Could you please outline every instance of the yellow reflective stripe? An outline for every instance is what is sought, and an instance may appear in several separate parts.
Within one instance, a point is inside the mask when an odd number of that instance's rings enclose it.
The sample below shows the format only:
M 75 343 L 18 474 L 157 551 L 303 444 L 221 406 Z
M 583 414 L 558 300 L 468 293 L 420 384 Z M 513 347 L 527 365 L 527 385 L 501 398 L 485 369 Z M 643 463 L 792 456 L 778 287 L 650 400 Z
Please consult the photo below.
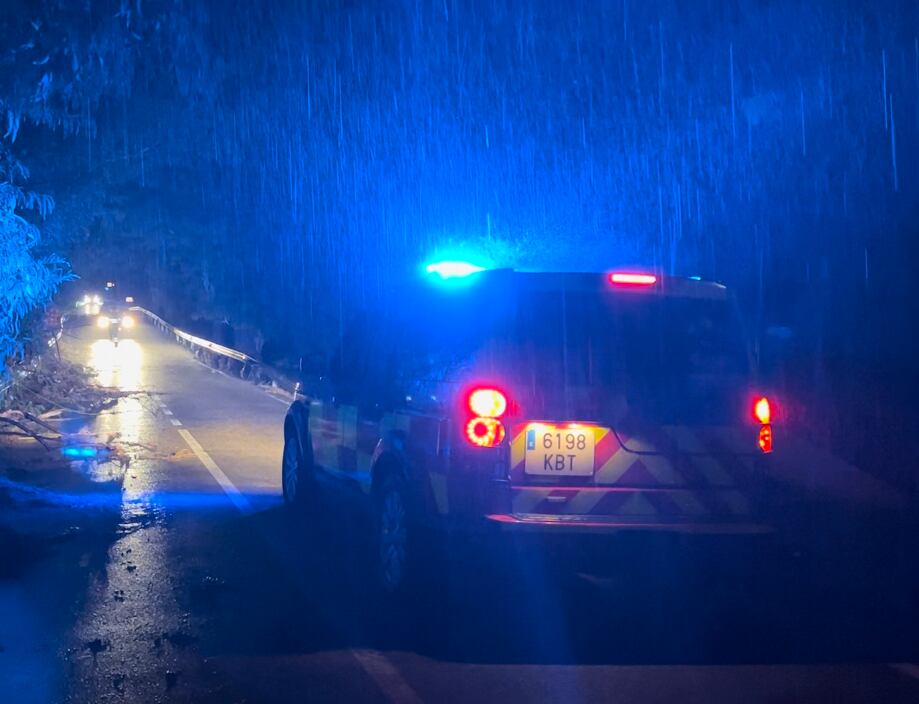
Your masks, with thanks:
M 524 429 L 512 439 L 511 448 L 511 466 L 513 467 L 524 462 L 525 458 L 526 436 L 526 429 L 524 425 Z
M 590 514 L 600 501 L 601 501 L 609 494 L 604 491 L 580 491 L 561 505 L 563 514 Z
M 610 484 L 617 482 L 629 468 L 634 460 L 634 456 L 629 453 L 620 447 L 603 465 L 596 473 L 596 479 L 597 483 Z
M 522 489 L 515 492 L 512 501 L 512 509 L 514 513 L 531 513 L 533 509 L 549 496 L 553 489 Z
M 711 485 L 718 486 L 734 486 L 735 482 L 723 467 L 719 461 L 713 457 L 709 456 L 703 456 L 699 457 L 690 457 L 694 466 L 699 469 Z
M 685 477 L 676 470 L 670 460 L 664 457 L 656 455 L 647 455 L 639 458 L 651 475 L 662 485 L 669 485 L 682 486 L 686 484 Z
M 704 515 L 709 512 L 699 500 L 694 493 L 687 491 L 676 491 L 668 495 L 679 507 L 681 511 L 684 515 L 697 516 Z
M 690 453 L 689 458 L 695 468 L 701 472 L 709 484 L 717 486 L 734 486 L 734 481 L 718 460 L 710 454 L 706 454 L 709 450 L 691 430 L 684 426 L 664 426 L 663 431 L 675 440 L 680 451 Z
M 655 507 L 639 492 L 634 492 L 629 498 L 620 508 L 617 512 L 617 515 L 655 515 L 658 513 Z

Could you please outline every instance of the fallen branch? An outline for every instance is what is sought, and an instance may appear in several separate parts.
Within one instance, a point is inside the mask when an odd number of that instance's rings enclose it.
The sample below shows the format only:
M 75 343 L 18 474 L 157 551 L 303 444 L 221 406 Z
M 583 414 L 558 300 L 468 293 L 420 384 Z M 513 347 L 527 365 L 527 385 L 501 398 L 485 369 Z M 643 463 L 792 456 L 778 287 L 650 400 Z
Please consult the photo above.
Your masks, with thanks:
M 55 428 L 43 420 L 34 416 L 31 414 L 23 411 L 23 416 L 28 420 L 33 423 L 42 427 L 54 433 L 59 436 L 61 435 L 60 431 Z
M 5 423 L 20 429 L 27 436 L 39 442 L 45 449 L 50 451 L 51 447 L 36 433 L 32 431 L 25 425 L 6 416 L 0 416 L 0 423 Z
M 49 442 L 55 442 L 61 439 L 58 437 L 52 437 L 35 434 L 28 434 L 23 432 L 11 431 L 0 431 L 0 436 L 27 437 L 33 438 L 37 440 L 43 439 Z

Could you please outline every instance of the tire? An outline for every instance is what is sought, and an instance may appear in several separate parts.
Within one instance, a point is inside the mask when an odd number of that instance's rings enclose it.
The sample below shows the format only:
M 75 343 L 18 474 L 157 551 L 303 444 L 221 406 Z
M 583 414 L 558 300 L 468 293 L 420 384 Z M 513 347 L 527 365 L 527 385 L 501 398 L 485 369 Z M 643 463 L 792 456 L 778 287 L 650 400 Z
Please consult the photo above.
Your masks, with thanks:
M 403 597 L 408 593 L 416 575 L 417 544 L 411 513 L 411 506 L 408 488 L 404 480 L 395 473 L 384 478 L 374 496 L 372 553 L 370 557 L 376 584 L 381 594 L 390 599 Z
M 286 429 L 282 459 L 281 476 L 283 497 L 286 505 L 292 508 L 303 509 L 314 489 L 311 475 L 304 461 L 299 441 L 294 431 Z

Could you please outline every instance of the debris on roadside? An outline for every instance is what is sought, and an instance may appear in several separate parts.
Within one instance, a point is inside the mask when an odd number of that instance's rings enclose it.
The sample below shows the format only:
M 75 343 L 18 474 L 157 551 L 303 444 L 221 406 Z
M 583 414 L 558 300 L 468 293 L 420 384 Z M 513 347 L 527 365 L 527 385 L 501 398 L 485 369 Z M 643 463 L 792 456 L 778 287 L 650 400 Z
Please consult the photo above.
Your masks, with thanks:
M 14 367 L 11 372 L 12 384 L 0 401 L 0 414 L 13 410 L 34 416 L 45 421 L 57 418 L 67 411 L 83 414 L 94 414 L 114 406 L 119 398 L 130 395 L 126 392 L 102 386 L 96 383 L 91 372 L 86 368 L 51 355 L 45 355 L 25 364 Z
M 124 441 L 116 433 L 104 438 L 83 434 L 66 433 L 63 429 L 69 421 L 95 415 L 116 405 L 119 399 L 132 394 L 97 384 L 88 369 L 50 355 L 45 356 L 14 368 L 12 372 L 12 383 L 0 400 L 0 447 L 9 451 L 32 442 L 70 462 L 109 463 L 123 470 L 127 468 L 139 450 L 151 452 L 152 448 Z

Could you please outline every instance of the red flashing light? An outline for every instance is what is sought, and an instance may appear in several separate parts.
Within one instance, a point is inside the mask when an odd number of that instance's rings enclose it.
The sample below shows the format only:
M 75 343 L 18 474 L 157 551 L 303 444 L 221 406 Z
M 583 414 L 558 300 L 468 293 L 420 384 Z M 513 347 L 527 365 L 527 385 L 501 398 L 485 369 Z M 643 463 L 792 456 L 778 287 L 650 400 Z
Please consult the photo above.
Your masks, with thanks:
M 764 453 L 771 453 L 773 450 L 773 437 L 772 426 L 769 424 L 763 424 L 760 429 L 758 439 L 758 443 L 760 450 Z
M 505 436 L 505 429 L 503 423 L 494 418 L 474 417 L 466 424 L 466 436 L 469 442 L 478 447 L 494 447 L 500 444 L 503 440 Z
M 759 423 L 764 425 L 771 423 L 771 405 L 769 401 L 766 397 L 761 397 L 754 403 L 754 416 Z
M 657 283 L 657 276 L 650 274 L 620 272 L 614 272 L 609 275 L 609 281 L 613 284 L 617 285 L 636 286 L 650 286 Z
M 467 401 L 469 408 L 474 415 L 487 418 L 500 418 L 507 410 L 507 400 L 504 394 L 495 388 L 484 387 L 474 389 L 469 393 Z

